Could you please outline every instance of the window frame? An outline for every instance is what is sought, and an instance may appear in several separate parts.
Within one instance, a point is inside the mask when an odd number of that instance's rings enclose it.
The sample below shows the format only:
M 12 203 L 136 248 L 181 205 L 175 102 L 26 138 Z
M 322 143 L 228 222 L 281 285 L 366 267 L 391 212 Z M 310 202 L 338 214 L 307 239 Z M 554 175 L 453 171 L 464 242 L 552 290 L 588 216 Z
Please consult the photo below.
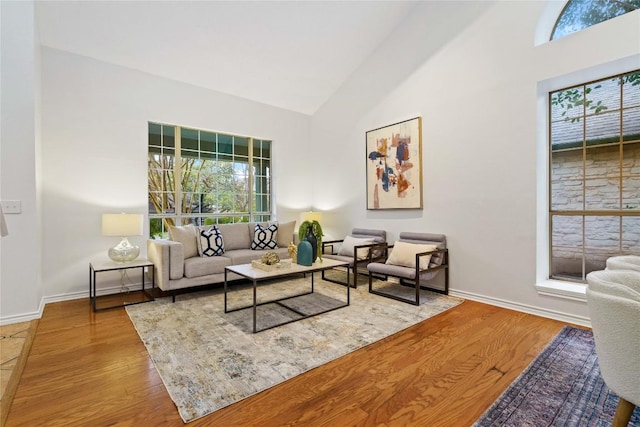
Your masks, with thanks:
M 549 278 L 550 266 L 549 251 L 550 247 L 549 224 L 549 179 L 550 175 L 549 146 L 549 93 L 564 87 L 571 87 L 589 81 L 599 80 L 605 76 L 623 73 L 636 69 L 640 63 L 640 54 L 637 54 L 585 68 L 575 70 L 561 75 L 538 81 L 537 85 L 536 108 L 537 113 L 536 138 L 536 219 L 535 229 L 536 243 L 534 258 L 535 262 L 535 278 L 534 287 L 537 293 L 542 296 L 563 299 L 586 303 L 586 284 Z M 583 317 L 588 322 L 588 316 Z
M 548 121 L 549 125 L 547 141 L 548 157 L 548 234 L 549 246 L 548 250 L 549 264 L 548 277 L 552 280 L 559 280 L 586 284 L 586 276 L 589 271 L 587 264 L 589 255 L 593 256 L 598 252 L 592 247 L 590 253 L 588 243 L 590 236 L 587 229 L 590 218 L 615 218 L 618 228 L 617 250 L 609 256 L 625 254 L 624 245 L 624 229 L 623 225 L 625 217 L 640 217 L 640 209 L 627 209 L 624 205 L 624 188 L 623 183 L 626 178 L 633 179 L 633 175 L 625 176 L 623 169 L 624 155 L 624 147 L 634 145 L 640 147 L 640 138 L 626 141 L 623 124 L 625 112 L 636 110 L 640 108 L 640 104 L 628 106 L 624 105 L 624 89 L 622 78 L 627 75 L 640 73 L 639 68 L 553 90 L 548 92 Z M 589 93 L 587 89 L 595 85 L 617 80 L 619 89 L 619 99 L 617 107 L 612 112 L 593 110 L 589 111 L 586 102 L 582 104 L 578 121 L 581 125 L 582 140 L 580 146 L 557 149 L 555 153 L 572 152 L 579 153 L 582 161 L 580 176 L 575 180 L 581 182 L 582 204 L 582 209 L 554 209 L 553 202 L 553 120 L 552 116 L 554 107 L 552 103 L 553 95 L 572 89 L 580 88 L 583 100 L 589 99 Z M 587 184 L 590 180 L 587 175 L 589 154 L 594 155 L 595 150 L 609 148 L 617 149 L 618 162 L 617 175 L 610 177 L 608 172 L 606 178 L 616 180 L 618 184 L 618 208 L 606 208 L 602 207 L 589 209 L 587 205 Z M 581 277 L 577 278 L 554 274 L 554 243 L 553 239 L 554 227 L 554 219 L 568 216 L 581 217 L 581 243 L 578 247 L 581 257 Z M 616 136 L 617 141 L 596 143 L 589 139 L 587 122 L 606 115 L 617 113 L 618 129 Z M 601 251 L 606 254 L 607 250 Z
M 147 146 L 148 166 L 147 172 L 148 190 L 148 204 L 149 238 L 166 238 L 170 226 L 174 225 L 203 225 L 233 222 L 258 222 L 271 220 L 274 214 L 273 181 L 273 141 L 269 139 L 253 137 L 171 124 L 149 121 L 147 126 L 148 142 Z M 221 157 L 228 158 L 233 169 L 236 162 L 236 145 L 241 146 L 245 141 L 247 154 L 238 157 L 247 160 L 246 183 L 246 198 L 247 207 L 246 211 L 238 211 L 235 206 L 231 212 L 202 212 L 202 204 L 198 212 L 184 212 L 183 203 L 189 194 L 198 194 L 198 191 L 188 191 L 189 187 L 184 188 L 182 172 L 183 162 L 185 158 L 204 159 L 214 159 L 218 161 Z M 160 146 L 151 143 L 151 126 L 160 126 L 162 136 L 165 127 L 173 129 L 174 140 L 173 144 L 173 213 L 165 208 L 159 213 L 151 202 L 152 185 L 150 180 L 151 164 L 151 154 L 164 156 L 164 143 L 161 137 Z M 183 134 L 185 130 L 198 132 L 197 148 L 191 147 L 183 149 Z M 201 144 L 203 132 L 215 136 L 214 151 L 203 151 Z M 231 153 L 220 151 L 219 140 L 220 135 L 231 138 Z M 156 220 L 161 220 L 159 225 L 160 233 L 153 234 L 155 229 L 153 225 Z M 255 174 L 255 167 L 262 167 L 261 173 Z M 194 157 L 184 155 L 192 152 Z M 267 209 L 257 210 L 265 205 Z M 151 150 L 160 147 L 159 151 Z M 263 150 L 266 142 L 267 150 Z M 255 197 L 260 197 L 260 202 Z M 265 157 L 265 151 L 269 154 Z
M 556 31 L 560 22 L 571 7 L 579 1 L 577 0 L 566 0 L 551 29 L 549 36 L 549 41 L 554 41 L 578 32 L 607 21 L 629 13 L 634 12 L 640 9 L 638 6 L 635 10 L 630 10 L 611 16 L 605 17 L 601 21 L 590 23 L 584 23 L 585 25 L 581 28 L 576 29 L 556 36 Z M 583 16 L 588 14 L 587 12 L 594 12 L 595 6 L 596 3 L 580 3 L 589 5 L 589 10 L 581 15 Z

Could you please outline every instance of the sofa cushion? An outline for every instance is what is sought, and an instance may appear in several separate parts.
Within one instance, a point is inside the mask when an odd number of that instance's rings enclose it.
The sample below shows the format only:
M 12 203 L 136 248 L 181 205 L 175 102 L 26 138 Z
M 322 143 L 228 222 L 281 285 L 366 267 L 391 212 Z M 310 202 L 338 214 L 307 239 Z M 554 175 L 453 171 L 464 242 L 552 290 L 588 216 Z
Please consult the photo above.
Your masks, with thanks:
M 294 236 L 296 220 L 284 223 L 278 223 L 277 244 L 278 247 L 284 248 L 288 247 L 288 245 L 294 241 Z
M 250 248 L 254 250 L 259 249 L 274 249 L 278 246 L 277 243 L 278 224 L 273 224 L 266 226 L 259 224 L 255 224 L 255 230 L 253 240 Z
M 237 249 L 249 249 L 251 244 L 250 232 L 248 223 L 235 223 L 233 224 L 218 224 L 217 226 L 222 234 L 225 246 L 225 251 Z
M 219 256 L 223 254 L 225 250 L 223 237 L 216 225 L 204 230 L 200 230 L 198 238 L 198 251 L 200 255 L 209 257 L 214 256 Z
M 198 256 L 197 239 L 197 229 L 192 225 L 188 225 L 186 226 L 179 226 L 169 227 L 169 231 L 170 239 L 177 242 L 182 243 L 184 250 L 184 259 Z
M 394 246 L 386 262 L 388 264 L 409 267 L 415 268 L 416 264 L 416 254 L 426 252 L 433 251 L 437 249 L 436 245 L 432 245 L 412 243 L 397 241 Z M 431 256 L 424 256 L 420 258 L 420 269 L 423 270 L 428 268 Z
M 215 256 L 213 257 L 196 257 L 185 259 L 184 272 L 184 276 L 188 278 L 193 278 L 213 274 L 224 273 L 224 268 L 232 264 L 230 259 L 224 256 Z
M 223 257 L 230 259 L 233 265 L 246 264 L 251 263 L 252 260 L 256 260 L 261 258 L 265 254 L 269 252 L 274 252 L 282 259 L 288 259 L 289 257 L 287 248 L 278 248 L 273 250 L 262 250 L 240 249 L 235 250 L 231 251 L 226 251 Z

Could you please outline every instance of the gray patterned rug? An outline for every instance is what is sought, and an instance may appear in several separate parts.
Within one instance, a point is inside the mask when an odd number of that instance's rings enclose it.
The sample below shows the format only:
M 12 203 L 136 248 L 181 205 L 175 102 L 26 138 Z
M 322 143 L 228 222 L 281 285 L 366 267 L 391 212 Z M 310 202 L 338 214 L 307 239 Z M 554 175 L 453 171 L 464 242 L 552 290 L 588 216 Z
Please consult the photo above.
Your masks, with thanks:
M 592 332 L 566 326 L 474 425 L 474 427 L 499 426 L 557 427 L 562 426 L 589 427 L 596 426 L 601 427 L 610 426 L 619 399 L 604 383 L 599 371 Z M 628 427 L 640 427 L 640 408 L 636 408 Z
M 347 307 L 253 334 L 251 309 L 224 314 L 222 290 L 198 292 L 182 296 L 173 304 L 170 297 L 126 308 L 130 318 L 142 340 L 183 420 L 189 422 L 250 396 L 429 318 L 461 303 L 462 299 L 423 291 L 421 297 L 421 306 L 415 306 L 370 294 L 365 283 L 351 290 L 351 304 Z M 346 299 L 346 287 L 323 281 L 316 275 L 316 294 L 288 301 L 290 305 L 302 310 L 327 308 Z M 309 288 L 309 277 L 282 282 L 275 282 L 259 286 L 258 294 L 263 300 L 300 293 Z M 258 328 L 290 319 L 296 314 L 274 304 L 267 304 L 258 309 Z M 252 292 L 250 286 L 236 286 L 229 296 L 229 308 L 241 307 L 250 303 Z

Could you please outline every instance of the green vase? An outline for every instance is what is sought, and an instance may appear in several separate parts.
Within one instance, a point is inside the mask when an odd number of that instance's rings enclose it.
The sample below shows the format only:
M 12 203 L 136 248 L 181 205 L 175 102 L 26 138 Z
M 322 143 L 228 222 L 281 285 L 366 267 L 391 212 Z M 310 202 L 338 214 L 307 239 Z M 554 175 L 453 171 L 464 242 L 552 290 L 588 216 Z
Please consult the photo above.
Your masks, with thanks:
M 305 266 L 311 266 L 313 262 L 312 258 L 313 254 L 312 247 L 310 242 L 306 240 L 302 240 L 297 247 L 297 264 Z

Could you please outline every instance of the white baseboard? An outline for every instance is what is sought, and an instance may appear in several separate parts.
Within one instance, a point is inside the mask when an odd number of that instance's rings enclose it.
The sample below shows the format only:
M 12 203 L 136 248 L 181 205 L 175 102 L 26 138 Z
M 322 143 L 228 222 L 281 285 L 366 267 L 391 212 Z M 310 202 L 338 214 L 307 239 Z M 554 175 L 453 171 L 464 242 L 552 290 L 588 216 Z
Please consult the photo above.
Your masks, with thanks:
M 1 326 L 33 320 L 41 318 L 46 304 L 73 300 L 85 298 L 89 300 L 89 290 L 81 291 L 63 294 L 48 296 L 42 298 L 39 306 L 38 311 L 34 312 L 0 318 L 0 324 Z M 96 290 L 97 296 L 101 296 L 118 293 L 120 292 L 120 285 L 102 288 Z M 132 291 L 137 291 L 142 289 L 142 284 L 128 284 L 127 287 Z M 150 288 L 149 283 L 144 288 Z
M 582 316 L 576 316 L 557 311 L 544 309 L 501 299 L 489 297 L 464 291 L 450 290 L 450 295 L 513 310 L 587 327 L 591 327 L 590 319 Z M 41 300 L 40 306 L 37 312 L 0 318 L 0 325 L 5 325 L 27 321 L 41 318 L 45 304 L 66 301 L 84 298 L 89 298 L 89 290 L 45 297 Z M 97 296 L 119 293 L 120 286 L 113 286 L 108 288 L 102 288 L 97 290 Z M 131 284 L 127 286 L 132 290 L 139 290 L 142 288 L 141 284 Z
M 591 327 L 590 319 L 586 317 L 573 315 L 553 310 L 549 310 L 505 300 L 472 293 L 463 291 L 450 290 L 450 295 L 483 303 L 526 313 L 582 326 Z
M 0 318 L 0 325 L 2 326 L 17 323 L 25 322 L 41 318 L 44 308 L 45 304 L 44 297 L 41 301 L 37 311 L 33 312 L 10 316 Z

